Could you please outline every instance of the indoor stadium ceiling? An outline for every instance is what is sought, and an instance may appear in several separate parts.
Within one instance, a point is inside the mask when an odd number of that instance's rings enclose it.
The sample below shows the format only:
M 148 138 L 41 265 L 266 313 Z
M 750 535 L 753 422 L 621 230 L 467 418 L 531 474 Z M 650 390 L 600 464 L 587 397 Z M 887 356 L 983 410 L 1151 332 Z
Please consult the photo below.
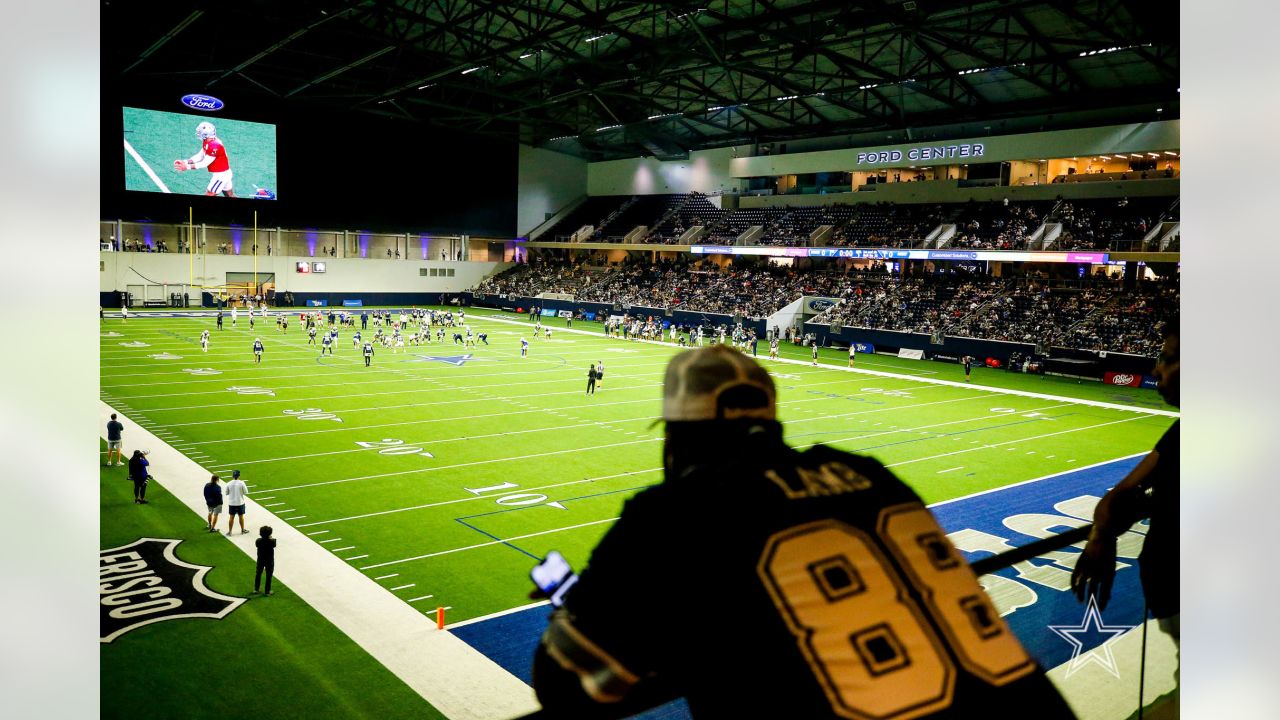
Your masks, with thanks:
M 179 80 L 194 91 L 259 95 L 274 102 L 353 109 L 500 137 L 598 159 L 643 155 L 682 157 L 689 149 L 1035 117 L 1051 128 L 1054 116 L 1094 114 L 1111 122 L 1177 117 L 1179 23 L 1175 4 L 1110 0 L 877 1 L 856 3 L 839 0 L 712 0 L 664 3 L 599 0 L 389 0 L 298 2 L 140 3 L 115 1 L 103 4 L 103 71 L 125 87 Z

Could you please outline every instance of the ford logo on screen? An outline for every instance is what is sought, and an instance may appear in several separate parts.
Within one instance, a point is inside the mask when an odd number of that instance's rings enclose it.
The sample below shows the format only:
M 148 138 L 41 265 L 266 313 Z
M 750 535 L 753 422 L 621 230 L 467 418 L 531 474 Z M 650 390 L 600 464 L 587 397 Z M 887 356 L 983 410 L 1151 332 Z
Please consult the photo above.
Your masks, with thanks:
M 189 94 L 183 96 L 181 100 L 182 104 L 191 109 L 210 112 L 219 110 L 223 108 L 224 104 L 220 99 L 214 97 L 201 94 Z
M 809 307 L 816 312 L 821 312 L 833 307 L 835 303 L 833 301 L 825 299 L 814 299 L 809 302 Z

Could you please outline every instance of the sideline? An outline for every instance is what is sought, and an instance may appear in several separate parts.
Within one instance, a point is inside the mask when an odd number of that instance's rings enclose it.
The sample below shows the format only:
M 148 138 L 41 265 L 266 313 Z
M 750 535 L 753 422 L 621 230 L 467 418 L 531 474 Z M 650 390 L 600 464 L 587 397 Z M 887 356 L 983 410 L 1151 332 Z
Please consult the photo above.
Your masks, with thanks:
M 438 631 L 432 618 L 409 605 L 257 503 L 250 496 L 246 513 L 254 528 L 270 521 L 287 561 L 279 565 L 275 576 L 450 720 L 506 720 L 536 711 L 539 706 L 530 687 L 448 631 Z M 112 411 L 129 426 L 129 445 L 151 449 L 149 459 L 157 481 L 202 519 L 207 513 L 199 490 L 210 473 L 120 411 L 101 401 L 98 426 L 104 429 Z M 223 537 L 254 558 L 256 533 Z

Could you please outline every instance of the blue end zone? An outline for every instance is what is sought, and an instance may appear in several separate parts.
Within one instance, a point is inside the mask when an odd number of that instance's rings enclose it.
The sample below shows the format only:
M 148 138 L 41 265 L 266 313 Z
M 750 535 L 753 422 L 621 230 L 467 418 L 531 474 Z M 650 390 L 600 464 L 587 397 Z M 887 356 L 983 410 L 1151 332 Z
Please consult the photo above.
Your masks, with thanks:
M 972 497 L 938 504 L 930 507 L 948 533 L 975 531 L 1006 540 L 1010 546 L 1024 545 L 1035 539 L 1008 527 L 1032 524 L 1059 533 L 1079 523 L 1058 523 L 1058 519 L 1072 521 L 1055 510 L 1053 505 L 1084 496 L 1099 498 L 1127 474 L 1142 458 L 1135 457 L 1050 477 Z M 1057 589 L 1069 574 L 1073 558 L 1062 567 L 1034 572 L 1052 563 L 1038 558 L 1019 568 L 1006 569 L 997 574 L 1022 587 L 1014 595 L 1029 603 L 1003 616 L 1028 650 L 1046 670 L 1071 660 L 1073 647 L 1050 629 L 1050 625 L 1081 625 L 1085 610 L 1067 590 Z M 541 606 L 454 629 L 453 633 L 526 683 L 531 683 L 531 661 L 550 612 L 550 606 Z M 1113 588 L 1111 602 L 1102 614 L 1106 626 L 1140 625 L 1144 610 L 1136 560 L 1120 559 L 1128 566 L 1118 571 Z M 688 718 L 687 708 L 681 701 L 636 717 L 648 718 Z M 1096 633 L 1086 636 L 1077 635 L 1087 650 L 1110 638 L 1108 634 Z M 993 554 L 985 551 L 964 552 L 970 561 Z M 1069 547 L 1062 552 L 1075 554 L 1079 551 Z M 1041 582 L 1030 581 L 1028 574 L 1036 576 Z

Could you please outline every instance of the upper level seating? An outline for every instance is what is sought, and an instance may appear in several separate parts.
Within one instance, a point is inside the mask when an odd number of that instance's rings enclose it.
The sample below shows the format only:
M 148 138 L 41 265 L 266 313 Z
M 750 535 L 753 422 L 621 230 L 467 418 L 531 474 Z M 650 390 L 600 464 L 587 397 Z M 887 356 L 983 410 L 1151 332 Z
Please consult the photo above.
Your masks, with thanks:
M 941 205 L 899 205 L 891 203 L 876 203 L 851 206 L 848 220 L 836 228 L 829 243 L 831 245 L 862 247 L 894 247 L 909 246 L 921 240 L 942 221 L 943 213 Z
M 587 198 L 581 205 L 573 210 L 567 216 L 540 235 L 539 239 L 548 241 L 561 240 L 575 232 L 584 225 L 597 225 L 604 219 L 614 212 L 631 198 L 626 197 L 612 196 L 598 196 Z
M 1064 250 L 1106 249 L 1114 243 L 1141 240 L 1174 205 L 1174 197 L 1145 197 L 1141 198 L 1103 199 L 1062 201 L 1049 220 L 1063 224 L 1063 231 L 1055 243 L 1053 249 Z
M 1011 202 L 990 201 L 963 203 L 951 220 L 956 226 L 956 234 L 951 240 L 948 246 L 969 249 L 1022 250 L 1027 248 L 1026 237 L 1040 226 L 1054 203 L 1049 201 Z
M 699 193 L 692 193 L 686 196 L 673 196 L 681 199 L 674 213 L 653 227 L 648 242 L 673 244 L 690 228 L 697 226 L 705 227 L 716 223 L 727 213 L 712 203 L 706 196 Z
M 599 281 L 611 271 L 607 268 L 592 268 L 585 265 L 573 265 L 565 263 L 535 262 L 528 264 L 519 264 L 497 275 L 485 279 L 474 288 L 472 292 L 488 294 L 511 294 L 533 297 L 543 292 L 575 294 L 591 284 Z
M 962 249 L 1027 250 L 1027 237 L 1045 222 L 1061 222 L 1064 230 L 1050 249 L 1104 249 L 1117 243 L 1138 240 L 1162 219 L 1176 218 L 1175 198 L 1096 199 L 1069 201 L 991 201 L 939 204 L 866 203 L 853 205 L 785 206 L 721 210 L 706 195 L 694 194 L 591 198 L 542 238 L 564 237 L 586 224 L 595 226 L 594 241 L 619 240 L 638 225 L 650 227 L 644 242 L 674 244 L 690 227 L 701 226 L 705 229 L 697 244 L 733 245 L 746 229 L 760 225 L 764 231 L 751 244 L 798 246 L 808 245 L 811 233 L 825 224 L 834 227 L 824 244 L 835 246 L 872 247 L 920 247 L 924 238 L 941 224 L 954 224 L 957 230 L 947 246 Z

